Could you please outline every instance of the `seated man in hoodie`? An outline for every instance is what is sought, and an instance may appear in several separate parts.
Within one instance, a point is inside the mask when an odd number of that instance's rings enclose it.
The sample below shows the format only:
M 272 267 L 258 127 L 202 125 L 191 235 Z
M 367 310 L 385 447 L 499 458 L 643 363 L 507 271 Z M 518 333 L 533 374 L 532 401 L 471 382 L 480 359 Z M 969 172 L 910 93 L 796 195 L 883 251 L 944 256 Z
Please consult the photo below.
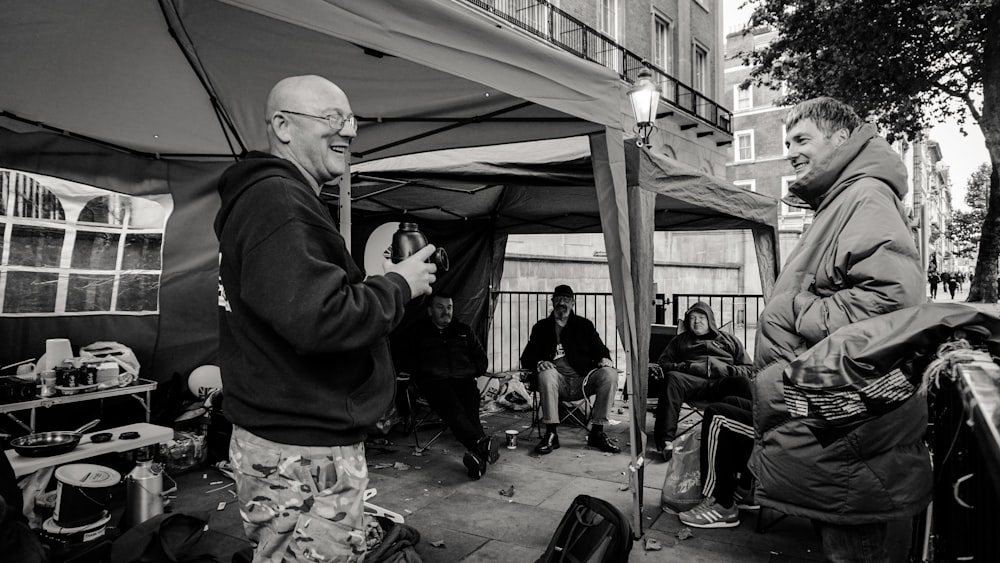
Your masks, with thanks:
M 751 399 L 750 374 L 753 365 L 741 342 L 733 336 L 718 329 L 712 308 L 704 302 L 697 302 L 688 309 L 676 337 L 671 340 L 655 364 L 650 365 L 650 393 L 659 392 L 654 429 L 654 439 L 657 449 L 665 459 L 670 457 L 682 403 L 689 401 L 718 401 L 725 397 L 733 396 Z
M 478 479 L 485 473 L 488 463 L 495 463 L 499 457 L 497 445 L 492 437 L 486 435 L 479 418 L 480 397 L 476 379 L 487 371 L 488 361 L 484 348 L 469 325 L 453 320 L 453 299 L 448 295 L 440 291 L 432 297 L 427 308 L 428 316 L 416 322 L 403 336 L 395 341 L 398 350 L 399 370 L 412 376 L 421 394 L 467 450 L 463 462 L 471 478 Z

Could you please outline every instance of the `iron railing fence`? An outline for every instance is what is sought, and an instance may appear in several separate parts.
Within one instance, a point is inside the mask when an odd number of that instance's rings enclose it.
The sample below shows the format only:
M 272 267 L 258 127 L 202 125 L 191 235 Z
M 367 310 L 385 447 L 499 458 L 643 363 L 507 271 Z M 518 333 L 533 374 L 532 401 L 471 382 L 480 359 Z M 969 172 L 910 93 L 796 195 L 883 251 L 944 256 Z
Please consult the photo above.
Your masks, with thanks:
M 594 62 L 617 72 L 621 79 L 631 84 L 635 82 L 641 68 L 648 68 L 661 88 L 661 97 L 674 107 L 727 134 L 732 135 L 732 112 L 721 105 L 620 45 L 612 39 L 544 0 L 461 0 L 466 3 L 478 7 L 523 30 L 579 57 Z
M 486 347 L 490 358 L 490 369 L 495 372 L 518 369 L 520 355 L 528 341 L 531 329 L 538 320 L 551 314 L 550 292 L 516 292 L 500 291 L 491 293 L 493 307 Z M 674 305 L 673 316 L 666 320 L 663 309 L 654 310 L 652 318 L 658 321 L 665 318 L 666 324 L 676 324 L 678 310 L 682 316 L 690 305 L 700 300 L 710 304 L 714 310 L 719 325 L 740 339 L 752 358 L 757 319 L 763 308 L 763 296 L 750 294 L 716 295 L 674 294 L 671 301 Z M 602 339 L 611 352 L 616 367 L 623 370 L 627 359 L 616 328 L 616 319 L 612 293 L 577 293 L 575 312 L 593 322 Z M 663 304 L 664 300 L 658 297 L 657 303 Z
M 707 303 L 713 310 L 718 327 L 738 337 L 746 348 L 749 355 L 753 357 L 757 328 L 757 322 L 765 305 L 763 295 L 759 294 L 674 294 L 672 300 L 672 316 L 667 324 L 678 325 L 681 321 L 684 314 L 691 306 L 700 301 Z
M 495 372 L 520 368 L 520 355 L 528 341 L 531 329 L 537 321 L 549 315 L 551 311 L 551 292 L 501 292 L 492 292 L 493 309 L 486 349 L 490 357 L 491 370 Z M 612 354 L 616 367 L 623 366 L 627 360 L 617 332 L 612 293 L 576 293 L 575 313 L 593 322 L 597 331 Z

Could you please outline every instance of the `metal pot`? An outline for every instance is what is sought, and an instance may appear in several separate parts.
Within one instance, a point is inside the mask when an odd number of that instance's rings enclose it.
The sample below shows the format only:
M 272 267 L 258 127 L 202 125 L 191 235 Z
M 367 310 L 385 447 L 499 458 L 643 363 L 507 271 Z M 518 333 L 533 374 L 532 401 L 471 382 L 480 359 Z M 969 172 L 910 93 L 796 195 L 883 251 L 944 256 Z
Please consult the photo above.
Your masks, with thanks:
M 74 449 L 80 441 L 84 432 L 100 424 L 100 419 L 96 419 L 74 431 L 54 431 L 32 434 L 11 440 L 11 445 L 19 455 L 27 457 L 47 457 L 66 453 Z

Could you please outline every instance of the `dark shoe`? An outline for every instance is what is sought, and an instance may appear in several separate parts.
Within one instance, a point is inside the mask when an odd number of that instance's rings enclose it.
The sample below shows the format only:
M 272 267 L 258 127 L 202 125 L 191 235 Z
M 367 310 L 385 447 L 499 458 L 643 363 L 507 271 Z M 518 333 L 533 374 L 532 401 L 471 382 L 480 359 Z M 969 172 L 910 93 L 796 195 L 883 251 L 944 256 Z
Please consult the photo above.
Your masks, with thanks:
M 484 459 L 491 464 L 495 463 L 499 458 L 499 453 L 498 444 L 492 435 L 481 438 L 477 443 L 477 452 L 480 458 Z
M 671 441 L 667 441 L 658 445 L 657 449 L 658 453 L 662 456 L 663 461 L 665 462 L 669 461 L 672 457 L 673 445 Z
M 558 436 L 555 432 L 547 432 L 538 445 L 534 449 L 536 453 L 544 455 L 551 453 L 554 450 L 560 447 Z
M 485 459 L 471 452 L 467 452 L 463 458 L 463 462 L 468 472 L 469 477 L 473 479 L 480 479 L 485 472 L 487 465 Z
M 615 444 L 613 440 L 607 436 L 607 434 L 602 431 L 595 433 L 591 433 L 588 435 L 587 444 L 590 447 L 596 448 L 604 452 L 611 453 L 620 453 L 621 448 Z

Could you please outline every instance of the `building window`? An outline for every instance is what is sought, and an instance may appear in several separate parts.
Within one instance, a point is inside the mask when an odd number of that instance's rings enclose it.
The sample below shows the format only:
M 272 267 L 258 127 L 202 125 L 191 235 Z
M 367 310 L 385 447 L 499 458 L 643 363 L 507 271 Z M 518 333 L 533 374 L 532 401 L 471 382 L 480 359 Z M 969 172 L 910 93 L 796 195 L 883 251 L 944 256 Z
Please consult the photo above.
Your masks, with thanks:
M 692 71 L 692 87 L 698 92 L 704 94 L 708 92 L 708 78 L 709 74 L 708 61 L 708 50 L 699 44 L 695 44 L 693 49 L 694 53 Z
M 755 159 L 754 142 L 754 130 L 746 130 L 734 132 L 734 140 L 735 162 L 742 162 L 751 161 Z
M 781 214 L 787 216 L 800 216 L 805 215 L 806 210 L 802 208 L 789 206 L 782 201 L 781 208 Z M 786 176 L 782 178 L 782 189 L 781 196 L 783 200 L 788 194 L 788 187 L 795 182 L 797 176 Z
M 618 0 L 597 0 L 598 6 L 598 30 L 611 37 L 617 39 L 618 9 Z
M 162 245 L 165 226 L 173 202 L 168 195 L 135 197 L 60 179 L 0 168 L 0 235 L 3 245 L 0 255 L 0 315 L 133 314 L 158 313 L 158 293 L 162 268 Z
M 654 15 L 653 20 L 653 60 L 654 64 L 669 74 L 673 74 L 674 61 L 672 27 L 669 20 L 659 15 Z
M 732 182 L 734 186 L 740 187 L 749 191 L 756 192 L 756 179 L 748 179 L 746 180 L 735 180 Z
M 747 88 L 741 88 L 737 86 L 734 91 L 734 110 L 739 111 L 752 109 L 753 106 L 752 101 L 752 86 L 748 86 Z

